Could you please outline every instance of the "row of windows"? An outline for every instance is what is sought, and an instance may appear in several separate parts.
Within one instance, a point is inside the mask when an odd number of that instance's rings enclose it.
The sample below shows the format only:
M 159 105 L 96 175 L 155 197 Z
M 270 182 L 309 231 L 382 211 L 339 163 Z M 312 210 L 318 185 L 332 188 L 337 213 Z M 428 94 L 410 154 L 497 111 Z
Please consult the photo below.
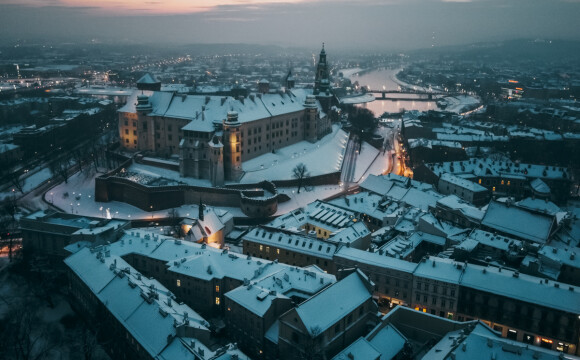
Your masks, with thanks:
M 433 284 L 432 289 L 433 289 L 433 293 L 437 294 L 439 291 L 439 286 L 435 284 Z M 441 292 L 442 295 L 447 295 L 448 289 L 447 287 L 442 287 Z M 417 282 L 416 286 L 417 290 L 421 290 L 422 286 L 422 282 Z M 425 291 L 429 291 L 429 284 L 425 282 L 423 289 Z M 455 289 L 451 289 L 450 292 L 450 296 L 455 296 Z
M 440 307 L 445 308 L 447 304 L 449 307 L 449 309 L 453 309 L 454 305 L 454 301 L 450 299 L 448 303 L 446 298 L 441 298 L 439 302 L 440 303 Z M 419 303 L 427 304 L 428 302 L 428 295 L 424 295 L 422 296 L 423 300 L 421 303 L 421 294 L 417 293 L 415 297 L 415 301 Z M 431 299 L 431 305 L 437 305 L 437 297 L 433 296 Z

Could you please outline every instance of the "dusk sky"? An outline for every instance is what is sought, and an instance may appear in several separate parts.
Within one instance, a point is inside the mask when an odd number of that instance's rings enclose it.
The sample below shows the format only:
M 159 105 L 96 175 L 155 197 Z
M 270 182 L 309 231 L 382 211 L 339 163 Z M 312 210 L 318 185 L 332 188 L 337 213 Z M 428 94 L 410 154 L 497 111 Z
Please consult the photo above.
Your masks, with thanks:
M 335 49 L 358 48 L 381 49 L 407 49 L 498 40 L 524 38 L 567 39 L 580 40 L 580 28 L 577 17 L 580 12 L 580 1 L 574 0 L 366 0 L 351 1 L 331 0 L 308 1 L 278 0 L 141 0 L 0 0 L 1 41 L 21 39 L 53 39 L 77 41 L 99 40 L 138 43 L 230 43 L 275 44 L 283 46 L 318 46 L 323 41 Z

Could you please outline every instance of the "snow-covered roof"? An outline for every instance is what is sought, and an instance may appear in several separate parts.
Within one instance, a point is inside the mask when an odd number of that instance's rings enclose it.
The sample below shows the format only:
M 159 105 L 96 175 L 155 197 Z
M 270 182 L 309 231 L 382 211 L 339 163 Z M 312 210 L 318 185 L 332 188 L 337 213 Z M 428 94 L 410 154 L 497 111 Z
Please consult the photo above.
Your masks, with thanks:
M 287 299 L 291 297 L 298 297 L 306 299 L 328 286 L 336 281 L 335 276 L 324 273 L 321 269 L 314 267 L 305 268 L 287 267 L 274 274 L 272 274 L 252 283 L 237 288 L 228 292 L 225 296 L 257 315 L 262 317 L 272 305 L 273 301 L 278 298 Z
M 465 268 L 460 284 L 463 286 L 480 290 L 494 294 L 516 299 L 526 302 L 564 311 L 574 314 L 580 314 L 580 289 L 577 287 L 558 282 L 544 280 L 540 278 L 505 269 L 489 266 L 488 267 L 468 264 Z
M 361 337 L 356 340 L 347 347 L 332 358 L 332 360 L 349 360 L 356 359 L 377 360 L 381 358 L 381 353 L 369 342 L 364 338 Z
M 565 212 L 552 202 L 547 200 L 540 199 L 536 199 L 529 197 L 516 202 L 517 206 L 528 209 L 536 211 L 544 212 L 548 214 L 553 215 L 563 212 Z
M 245 240 L 278 248 L 290 250 L 294 252 L 303 253 L 313 256 L 322 258 L 331 259 L 336 251 L 337 245 L 324 240 L 298 233 L 291 233 L 275 229 L 258 227 L 244 235 L 243 239 Z M 273 253 L 274 258 L 277 255 Z M 274 252 L 273 247 L 271 252 Z
M 541 258 L 546 258 L 551 260 L 557 263 L 569 266 L 576 269 L 580 269 L 580 252 L 578 247 L 565 246 L 560 248 L 553 247 L 548 245 L 544 245 L 538 252 L 538 256 Z
M 314 225 L 329 230 L 331 233 L 336 232 L 345 227 L 352 225 L 356 215 L 354 211 L 347 210 L 338 206 L 319 200 L 308 204 L 304 209 L 298 209 L 290 213 L 277 218 L 268 224 L 269 227 L 292 229 L 298 229 L 307 224 Z
M 538 192 L 537 193 L 549 195 L 551 191 L 549 186 L 543 181 L 539 178 L 535 179 L 530 182 L 530 185 L 534 191 Z
M 136 113 L 137 96 L 142 93 L 147 96 L 152 109 L 148 115 L 153 116 L 183 119 L 190 122 L 181 129 L 188 131 L 212 132 L 214 128 L 214 122 L 221 122 L 226 119 L 228 111 L 234 111 L 238 113 L 238 121 L 242 123 L 263 119 L 304 110 L 304 102 L 308 93 L 297 89 L 279 93 L 265 94 L 252 94 L 247 98 L 235 98 L 228 96 L 212 96 L 177 94 L 170 92 L 135 91 L 127 100 L 127 104 L 118 111 Z M 317 106 L 320 110 L 322 106 L 317 102 Z M 326 116 L 322 112 L 321 117 Z
M 460 149 L 463 147 L 461 143 L 456 141 L 433 140 L 429 139 L 421 138 L 416 138 L 414 139 L 408 139 L 409 148 L 414 149 L 412 148 L 425 147 L 431 149 L 435 146 L 445 147 L 449 148 Z
M 418 263 L 413 275 L 415 276 L 432 279 L 452 284 L 459 284 L 463 270 L 464 264 L 450 259 L 434 257 L 427 258 L 424 258 Z
M 471 331 L 464 329 L 449 332 L 424 355 L 423 359 L 438 360 L 452 359 L 459 360 L 488 359 L 493 358 L 505 360 L 541 359 L 552 360 L 558 360 L 564 358 L 561 353 L 536 346 L 526 344 L 516 341 L 502 338 L 500 334 L 493 330 L 483 323 L 477 322 Z M 565 358 L 577 358 L 566 355 Z
M 403 348 L 407 340 L 393 325 L 389 324 L 382 326 L 384 324 L 380 324 L 366 336 L 366 340 L 378 350 L 381 355 L 381 359 L 393 359 Z
M 549 239 L 555 221 L 553 217 L 537 214 L 516 206 L 511 206 L 495 201 L 491 201 L 483 218 L 481 224 L 485 226 L 508 234 L 522 239 L 540 243 L 544 243 Z
M 383 268 L 396 270 L 408 273 L 412 273 L 414 270 L 417 264 L 392 257 L 379 254 L 378 252 L 370 252 L 344 246 L 339 249 L 335 255 L 336 258 L 346 259 L 356 263 L 361 263 Z
M 455 195 L 449 195 L 437 200 L 437 206 L 443 207 L 458 211 L 460 212 L 468 218 L 479 223 L 483 218 L 486 213 L 473 205 L 461 199 Z
M 518 240 L 484 231 L 479 229 L 474 229 L 469 235 L 468 239 L 470 239 L 489 247 L 498 249 L 504 251 L 509 251 L 510 247 L 521 248 L 522 246 L 522 242 Z
M 460 177 L 469 178 L 481 176 L 485 177 L 489 176 L 518 178 L 522 179 L 529 178 L 556 179 L 564 179 L 568 178 L 567 169 L 560 167 L 519 163 L 515 163 L 508 160 L 496 160 L 488 158 L 478 159 L 480 158 L 472 158 L 468 160 L 425 164 L 437 176 L 447 173 L 451 173 Z
M 471 181 L 454 175 L 449 173 L 445 173 L 440 176 L 440 181 L 444 181 L 457 186 L 465 189 L 472 192 L 487 192 L 488 190 L 484 187 L 476 183 Z
M 137 82 L 137 84 L 156 84 L 161 82 L 154 77 L 154 76 L 149 73 L 147 73 L 141 77 Z
M 176 337 L 177 326 L 196 329 L 209 335 L 208 322 L 186 305 L 174 302 L 173 294 L 157 281 L 142 276 L 119 256 L 111 254 L 109 246 L 101 246 L 93 249 L 85 248 L 65 259 L 67 266 L 80 278 L 107 309 L 127 330 L 153 358 L 162 353 L 168 344 L 168 338 Z M 192 358 L 190 354 L 181 358 Z
M 401 235 L 397 236 L 379 248 L 379 253 L 384 253 L 385 255 L 397 258 L 404 258 L 414 251 L 417 246 L 424 241 L 441 246 L 445 246 L 445 239 L 446 238 L 418 231 L 406 237 Z
M 296 312 L 310 335 L 314 336 L 317 331 L 323 332 L 331 326 L 368 300 L 372 298 L 372 290 L 368 290 L 366 283 L 368 280 L 361 272 L 357 270 L 342 280 L 330 286 L 296 307 Z M 348 296 L 343 295 L 348 294 Z

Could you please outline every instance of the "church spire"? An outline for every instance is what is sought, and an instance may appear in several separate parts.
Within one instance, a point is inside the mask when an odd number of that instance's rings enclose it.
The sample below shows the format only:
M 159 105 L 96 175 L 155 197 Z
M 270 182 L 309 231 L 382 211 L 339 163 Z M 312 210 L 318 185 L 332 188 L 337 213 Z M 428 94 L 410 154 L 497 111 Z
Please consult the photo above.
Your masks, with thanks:
M 314 89 L 314 95 L 325 94 L 329 95 L 330 85 L 329 73 L 326 58 L 326 54 L 325 50 L 324 43 L 322 43 L 322 48 L 319 56 L 319 60 L 316 71 Z

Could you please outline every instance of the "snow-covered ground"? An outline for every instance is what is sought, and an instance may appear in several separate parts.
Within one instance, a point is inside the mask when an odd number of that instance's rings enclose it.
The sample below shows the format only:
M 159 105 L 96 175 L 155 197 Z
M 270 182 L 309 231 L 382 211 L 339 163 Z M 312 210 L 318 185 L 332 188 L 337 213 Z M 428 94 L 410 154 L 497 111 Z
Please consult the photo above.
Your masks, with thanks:
M 292 169 L 297 165 L 301 163 L 305 164 L 311 176 L 320 175 L 339 171 L 341 167 L 348 140 L 348 134 L 335 125 L 332 133 L 325 136 L 319 141 L 315 143 L 304 141 L 276 150 L 276 153 L 269 153 L 250 160 L 243 163 L 243 168 L 246 173 L 241 180 L 242 183 L 255 183 L 264 180 L 285 180 L 292 179 Z
M 358 182 L 367 170 L 373 164 L 379 153 L 379 150 L 375 148 L 366 142 L 362 142 L 361 150 L 357 157 L 354 175 L 354 181 Z
M 148 212 L 127 204 L 115 201 L 107 202 L 94 202 L 94 174 L 78 173 L 69 179 L 68 184 L 60 184 L 45 194 L 46 202 L 54 202 L 54 205 L 68 213 L 97 217 L 108 217 L 129 220 L 167 217 L 168 209 Z M 310 187 L 301 189 L 300 194 L 296 193 L 298 187 L 284 188 L 278 188 L 279 193 L 288 194 L 293 200 L 279 204 L 277 216 L 303 206 L 317 199 L 331 196 L 343 190 L 339 185 L 325 185 L 323 186 Z M 183 205 L 177 208 L 179 216 L 198 216 L 198 204 Z M 220 209 L 226 210 L 236 217 L 245 217 L 241 209 L 233 207 L 220 207 Z
M 479 99 L 469 95 L 457 95 L 459 96 L 447 97 L 439 100 L 447 103 L 447 108 L 446 106 L 445 111 L 452 112 L 460 114 L 466 111 L 471 110 L 476 107 L 480 103 Z
M 247 163 L 260 169 L 250 173 L 254 177 L 244 178 L 245 182 L 255 182 L 264 179 L 290 179 L 292 167 L 301 162 L 305 163 L 312 176 L 340 170 L 349 135 L 335 126 L 333 133 L 328 135 L 319 142 L 314 144 L 302 142 L 280 150 L 275 154 L 266 154 Z M 86 169 L 71 176 L 67 184 L 62 183 L 45 193 L 45 200 L 53 204 L 65 212 L 88 216 L 113 218 L 129 220 L 167 217 L 168 209 L 148 212 L 131 205 L 116 201 L 106 202 L 95 202 L 94 197 L 95 176 L 99 175 Z M 304 188 L 298 195 L 296 187 L 285 188 L 279 187 L 278 191 L 291 197 L 290 201 L 279 204 L 276 216 L 303 206 L 317 199 L 324 199 L 345 190 L 339 185 L 324 185 Z M 381 174 L 389 170 L 390 152 L 381 152 L 367 143 L 363 143 L 361 152 L 357 158 L 354 180 L 358 182 L 362 181 L 370 174 Z M 161 177 L 193 185 L 211 186 L 209 181 L 197 179 L 180 177 L 178 172 L 141 164 L 133 164 L 126 170 L 155 178 Z M 198 210 L 197 203 L 177 208 L 179 216 L 196 216 Z M 237 217 L 245 217 L 240 208 L 222 208 Z M 391 129 L 385 129 L 382 135 L 389 136 Z M 270 165 L 261 170 L 261 161 Z
M 27 193 L 33 190 L 43 183 L 51 179 L 52 175 L 49 169 L 47 168 L 40 168 L 34 169 L 32 174 L 24 179 L 23 190 L 24 193 Z M 0 199 L 4 199 L 13 196 L 20 197 L 22 194 L 10 184 L 10 186 L 4 191 L 0 193 Z

